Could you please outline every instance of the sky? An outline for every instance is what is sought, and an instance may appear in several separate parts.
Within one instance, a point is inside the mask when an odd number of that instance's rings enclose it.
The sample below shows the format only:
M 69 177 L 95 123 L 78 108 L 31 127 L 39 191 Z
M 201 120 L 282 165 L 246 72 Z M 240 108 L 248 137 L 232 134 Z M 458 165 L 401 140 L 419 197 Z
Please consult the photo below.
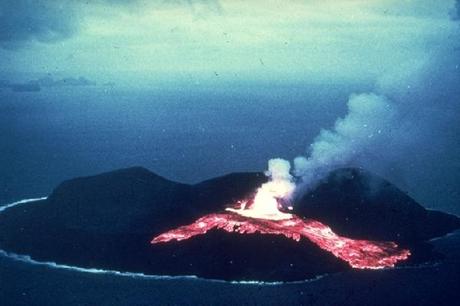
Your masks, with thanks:
M 337 1 L 242 1 L 236 0 L 218 1 L 208 0 L 142 1 L 101 0 L 95 1 L 5 0 L 0 3 L 0 70 L 2 74 L 21 73 L 44 73 L 68 75 L 83 75 L 97 80 L 142 83 L 168 81 L 211 81 L 216 78 L 227 81 L 272 80 L 320 82 L 377 81 L 389 68 L 412 62 L 423 61 L 441 49 L 458 48 L 458 44 L 452 37 L 458 37 L 458 2 L 446 0 L 395 1 L 391 0 L 369 1 L 359 0 Z

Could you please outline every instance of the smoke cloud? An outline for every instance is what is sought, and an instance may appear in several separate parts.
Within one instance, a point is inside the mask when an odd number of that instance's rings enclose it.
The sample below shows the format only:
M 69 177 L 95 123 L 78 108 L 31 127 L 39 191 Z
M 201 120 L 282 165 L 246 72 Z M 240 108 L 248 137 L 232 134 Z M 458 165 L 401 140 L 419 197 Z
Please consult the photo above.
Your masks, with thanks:
M 274 180 L 292 180 L 292 175 L 290 174 L 290 170 L 291 166 L 289 162 L 289 161 L 280 158 L 277 158 L 269 160 L 268 165 L 268 169 L 265 173 L 266 175 L 271 177 L 273 181 Z
M 384 137 L 389 134 L 395 117 L 395 111 L 394 107 L 386 97 L 372 93 L 367 94 L 351 95 L 348 104 L 348 113 L 344 118 L 340 118 L 336 121 L 333 130 L 322 130 L 310 147 L 310 153 L 308 157 L 301 156 L 294 159 L 294 174 L 301 179 L 301 184 L 305 187 L 307 187 L 332 169 L 345 165 L 358 156 L 366 152 L 366 149 L 372 147 L 374 143 L 381 142 Z
M 266 184 L 262 186 L 257 194 L 254 203 L 255 201 L 256 206 L 258 202 L 261 207 L 267 207 L 267 202 L 272 201 L 276 198 L 283 198 L 288 200 L 293 193 L 296 187 L 293 179 L 294 179 L 290 172 L 291 168 L 290 162 L 286 160 L 280 158 L 277 158 L 269 160 L 268 165 L 268 170 L 264 173 L 272 179 Z M 274 208 L 277 208 L 276 200 L 273 205 Z
M 267 185 L 275 184 L 279 185 L 284 184 L 293 186 L 283 198 L 288 201 L 295 195 L 301 195 L 333 169 L 345 166 L 353 160 L 363 154 L 375 144 L 389 135 L 396 116 L 395 106 L 384 96 L 373 93 L 364 93 L 362 94 L 352 94 L 347 102 L 348 112 L 345 117 L 337 119 L 332 130 L 323 129 L 310 146 L 309 156 L 300 156 L 294 159 L 294 166 L 293 173 L 297 181 L 297 187 L 293 182 L 293 177 L 290 172 L 291 165 L 289 161 L 278 158 L 269 160 L 269 168 L 266 174 L 271 180 Z
M 391 130 L 395 123 L 396 113 L 395 106 L 385 96 L 372 93 L 365 93 L 361 94 L 352 94 L 348 101 L 348 112 L 346 116 L 336 120 L 333 129 L 329 130 L 323 129 L 310 146 L 309 156 L 300 156 L 294 159 L 294 168 L 293 173 L 298 182 L 296 188 L 290 188 L 292 192 L 302 193 L 311 187 L 333 169 L 344 166 L 365 153 L 377 143 L 381 142 L 391 134 Z M 285 181 L 292 184 L 293 177 L 290 173 L 290 165 L 289 161 L 277 158 L 269 161 L 269 170 L 265 173 L 275 182 Z M 284 198 L 289 201 L 294 193 L 290 193 Z
M 270 168 L 267 173 L 273 181 L 285 179 L 289 182 L 296 181 L 296 186 L 292 193 L 283 198 L 288 200 L 294 197 L 301 196 L 334 169 L 342 167 L 359 165 L 378 173 L 386 168 L 399 162 L 404 165 L 418 165 L 417 169 L 411 168 L 411 172 L 421 174 L 431 167 L 436 169 L 447 168 L 438 175 L 444 175 L 452 166 L 448 161 L 453 159 L 448 148 L 455 148 L 459 140 L 456 115 L 460 106 L 460 79 L 458 57 L 458 48 L 455 43 L 450 48 L 433 53 L 428 56 L 422 56 L 399 66 L 391 68 L 377 80 L 374 90 L 370 93 L 353 94 L 349 97 L 347 114 L 343 118 L 338 118 L 332 128 L 322 130 L 309 147 L 305 156 L 294 158 L 291 178 L 286 172 L 290 162 L 277 159 L 269 161 Z M 446 157 L 446 161 L 436 158 L 441 152 Z M 436 163 L 425 163 L 423 161 L 437 159 Z M 414 183 L 417 178 L 413 176 Z

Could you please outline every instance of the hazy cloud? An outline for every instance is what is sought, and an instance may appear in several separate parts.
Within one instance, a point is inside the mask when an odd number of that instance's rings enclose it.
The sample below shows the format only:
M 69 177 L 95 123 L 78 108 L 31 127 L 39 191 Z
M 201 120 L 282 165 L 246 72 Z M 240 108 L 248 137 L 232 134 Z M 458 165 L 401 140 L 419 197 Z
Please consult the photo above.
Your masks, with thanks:
M 19 46 L 26 41 L 33 40 L 44 42 L 48 42 L 57 41 L 72 36 L 78 29 L 78 15 L 76 9 L 75 2 L 71 1 L 54 1 L 32 0 L 5 0 L 0 3 L 0 43 L 3 48 L 14 48 Z
M 215 0 L 166 0 L 162 1 L 158 0 L 152 1 L 130 0 L 111 0 L 89 1 L 63 0 L 59 1 L 47 0 L 4 0 L 0 2 L 0 47 L 11 49 L 17 48 L 23 46 L 27 41 L 54 42 L 71 37 L 78 32 L 82 19 L 83 7 L 98 5 L 110 5 L 122 8 L 130 6 L 142 7 L 151 6 L 158 8 L 171 5 L 180 6 L 188 6 L 193 14 L 200 14 L 204 6 L 210 11 L 220 14 L 222 10 L 219 2 Z
M 452 19 L 455 20 L 460 20 L 460 0 L 456 0 L 455 3 L 454 8 L 451 13 Z

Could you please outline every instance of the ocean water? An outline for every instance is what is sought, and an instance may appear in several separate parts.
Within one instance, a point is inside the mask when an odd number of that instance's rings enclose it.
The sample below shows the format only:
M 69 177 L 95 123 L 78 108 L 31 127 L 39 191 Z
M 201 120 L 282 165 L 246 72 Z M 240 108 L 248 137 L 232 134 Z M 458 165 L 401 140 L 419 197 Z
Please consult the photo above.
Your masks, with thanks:
M 322 276 L 314 279 L 289 283 L 230 282 L 202 279 L 192 276 L 178 277 L 156 276 L 97 269 L 88 269 L 49 262 L 40 262 L 26 255 L 13 254 L 0 249 L 0 300 L 3 305 L 195 305 L 292 305 L 457 305 L 460 297 L 460 230 L 451 234 L 432 240 L 435 249 L 446 256 L 441 262 L 393 269 L 377 270 L 355 270 Z M 0 213 L 15 205 L 34 205 L 36 201 L 32 199 L 1 206 Z
M 278 88 L 263 87 L 245 88 L 241 87 L 231 88 L 133 89 L 102 87 L 56 88 L 43 90 L 37 93 L 15 93 L 0 90 L 0 201 L 2 205 L 25 198 L 46 196 L 63 180 L 136 165 L 143 166 L 170 179 L 190 183 L 237 171 L 260 171 L 265 169 L 267 160 L 274 157 L 292 158 L 304 152 L 321 129 L 331 127 L 337 118 L 345 115 L 348 96 L 354 90 L 348 85 L 324 89 L 313 86 Z M 392 304 L 443 305 L 454 304 L 460 297 L 460 248 L 460 233 L 434 241 L 438 250 L 448 256 L 442 264 L 381 271 L 354 271 L 326 276 L 316 280 L 292 284 L 249 284 L 218 282 L 200 279 L 160 279 L 135 275 L 125 275 L 97 270 L 85 271 L 75 267 L 61 267 L 48 263 L 35 262 L 26 256 L 17 256 L 0 252 L 0 305 L 115 305 L 214 304 L 233 305 L 238 303 L 275 305 L 282 302 L 286 304 L 335 305 L 350 303 L 384 305 Z M 440 192 L 435 183 L 418 186 L 416 181 L 403 185 L 418 173 L 406 173 L 403 179 L 394 172 L 388 177 L 399 186 L 408 186 L 408 192 L 421 202 L 445 210 L 442 201 L 434 203 L 430 201 Z M 26 202 L 19 205 L 33 205 Z
M 272 89 L 268 88 L 250 89 L 243 88 L 229 89 L 153 89 L 135 90 L 104 87 L 47 88 L 39 92 L 14 93 L 6 90 L 0 93 L 0 201 L 4 203 L 23 198 L 47 195 L 61 180 L 132 166 L 143 166 L 165 177 L 182 182 L 191 183 L 236 171 L 261 171 L 265 169 L 267 160 L 273 157 L 292 158 L 305 151 L 307 146 L 323 126 L 331 126 L 338 115 L 345 115 L 348 90 L 340 89 L 329 91 L 327 95 L 314 94 L 319 90 L 307 86 L 298 89 L 286 88 Z
M 308 152 L 309 145 L 323 128 L 331 128 L 337 118 L 345 116 L 347 112 L 346 103 L 351 92 L 370 92 L 371 87 L 360 84 L 324 84 L 277 86 L 251 84 L 243 86 L 194 87 L 190 86 L 141 89 L 102 86 L 46 88 L 39 92 L 15 93 L 5 89 L 0 91 L 0 202 L 5 203 L 25 198 L 46 196 L 63 180 L 80 176 L 86 176 L 125 167 L 142 166 L 167 178 L 186 183 L 192 183 L 237 171 L 264 171 L 270 158 L 279 157 L 290 159 Z M 460 184 L 458 135 L 450 129 L 434 133 L 447 138 L 443 145 L 434 147 L 428 136 L 427 141 L 399 154 L 394 162 L 380 159 L 387 152 L 378 152 L 358 164 L 388 179 L 428 208 L 439 209 L 460 215 Z

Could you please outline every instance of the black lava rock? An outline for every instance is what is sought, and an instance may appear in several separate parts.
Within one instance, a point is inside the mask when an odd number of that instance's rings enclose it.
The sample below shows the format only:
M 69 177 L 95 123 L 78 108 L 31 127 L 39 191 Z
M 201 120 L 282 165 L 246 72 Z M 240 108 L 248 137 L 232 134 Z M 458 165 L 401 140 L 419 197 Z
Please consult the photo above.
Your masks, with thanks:
M 404 244 L 413 244 L 446 234 L 460 227 L 460 219 L 455 216 L 437 211 L 427 210 L 395 186 L 385 180 L 362 169 L 350 168 L 334 170 L 312 190 L 300 198 L 295 205 L 295 213 L 300 215 L 319 220 L 328 225 L 336 232 L 347 237 L 375 240 L 389 240 Z
M 218 212 L 241 199 L 250 197 L 267 178 L 261 173 L 236 173 L 191 185 L 176 183 L 159 176 L 143 168 L 135 167 L 83 178 L 68 180 L 59 185 L 46 200 L 17 206 L 4 211 L 0 216 L 0 247 L 7 251 L 29 255 L 35 259 L 85 267 L 170 275 L 195 275 L 210 278 L 230 280 L 249 280 L 282 281 L 299 280 L 326 273 L 341 271 L 350 268 L 347 264 L 304 238 L 299 243 L 281 236 L 256 234 L 244 235 L 214 229 L 205 235 L 194 237 L 185 241 L 151 245 L 150 241 L 152 237 L 172 228 L 191 223 L 197 218 L 212 212 Z M 332 227 L 337 233 L 345 236 L 375 240 L 392 240 L 407 245 L 417 246 L 431 238 L 443 235 L 460 227 L 460 222 L 457 217 L 440 212 L 426 210 L 390 183 L 363 170 L 355 169 L 340 169 L 333 172 L 314 189 L 299 199 L 294 205 L 296 214 L 309 218 L 317 219 Z M 431 249 L 426 247 L 413 247 L 425 251 Z M 427 256 L 413 256 L 425 260 Z

